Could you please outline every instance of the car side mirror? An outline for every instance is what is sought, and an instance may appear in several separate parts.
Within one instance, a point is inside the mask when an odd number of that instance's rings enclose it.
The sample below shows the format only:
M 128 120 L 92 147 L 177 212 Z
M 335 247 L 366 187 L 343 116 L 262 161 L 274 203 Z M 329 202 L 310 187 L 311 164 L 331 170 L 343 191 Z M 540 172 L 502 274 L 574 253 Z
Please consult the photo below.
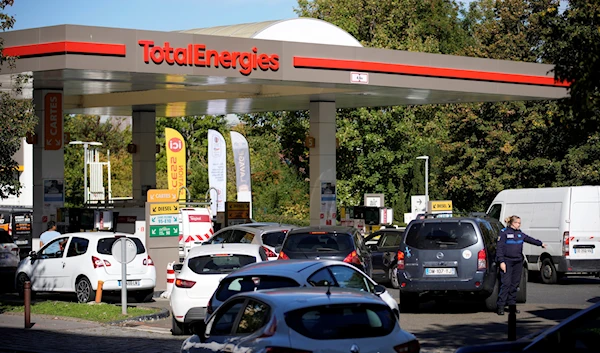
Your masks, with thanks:
M 173 266 L 173 270 L 178 273 L 180 273 L 182 269 L 183 265 L 183 264 L 179 263 L 181 264 L 174 264 Z
M 370 244 L 366 247 L 371 251 L 377 251 L 378 249 L 378 248 L 377 244 Z
M 205 342 L 207 338 L 205 335 L 206 328 L 206 324 L 203 319 L 202 321 L 198 321 L 191 323 L 191 331 L 199 337 L 200 341 L 200 342 L 204 343 Z
M 37 252 L 35 251 L 30 251 L 29 255 L 31 259 L 36 259 L 37 257 Z
M 386 287 L 383 286 L 378 284 L 379 285 L 375 285 L 374 290 L 374 294 L 378 296 L 379 296 L 386 292 Z

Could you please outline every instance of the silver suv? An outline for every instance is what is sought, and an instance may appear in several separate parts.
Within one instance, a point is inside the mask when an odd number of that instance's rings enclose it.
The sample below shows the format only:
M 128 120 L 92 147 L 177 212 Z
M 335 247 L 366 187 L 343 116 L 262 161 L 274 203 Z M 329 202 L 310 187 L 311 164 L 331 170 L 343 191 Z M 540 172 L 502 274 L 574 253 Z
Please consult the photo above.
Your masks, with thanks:
M 460 297 L 484 302 L 488 310 L 495 311 L 499 287 L 499 267 L 496 261 L 496 248 L 497 238 L 502 226 L 497 220 L 485 217 L 453 217 L 449 218 L 428 218 L 412 221 L 407 227 L 403 241 L 397 254 L 398 279 L 400 286 L 400 302 L 402 310 L 417 310 L 421 300 L 433 299 L 440 303 L 444 303 L 451 299 Z M 523 271 L 523 275 L 517 296 L 517 301 L 523 303 L 526 299 L 527 271 Z

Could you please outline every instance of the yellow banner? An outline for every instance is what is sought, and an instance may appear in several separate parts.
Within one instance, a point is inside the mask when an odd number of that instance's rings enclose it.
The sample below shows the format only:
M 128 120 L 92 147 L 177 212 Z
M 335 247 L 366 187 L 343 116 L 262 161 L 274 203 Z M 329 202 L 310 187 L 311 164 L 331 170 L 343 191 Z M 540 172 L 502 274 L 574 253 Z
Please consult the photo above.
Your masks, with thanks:
M 166 158 L 167 156 L 167 168 L 168 190 L 178 190 L 182 187 L 186 186 L 186 176 L 187 172 L 186 167 L 186 149 L 185 142 L 181 134 L 176 130 L 169 128 L 165 128 Z M 179 194 L 179 199 L 185 200 L 186 196 L 186 191 L 182 188 Z

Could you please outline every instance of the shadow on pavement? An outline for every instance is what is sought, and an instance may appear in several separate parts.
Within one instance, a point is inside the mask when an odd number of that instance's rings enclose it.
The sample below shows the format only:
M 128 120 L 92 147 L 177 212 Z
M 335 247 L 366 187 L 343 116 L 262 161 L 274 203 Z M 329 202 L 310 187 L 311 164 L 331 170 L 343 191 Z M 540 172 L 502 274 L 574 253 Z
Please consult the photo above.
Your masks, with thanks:
M 536 310 L 528 311 L 528 313 L 547 320 L 560 321 L 580 311 L 580 309 L 575 309 L 558 308 L 554 309 L 550 309 Z
M 3 343 L 0 352 L 24 352 L 48 353 L 71 352 L 92 352 L 96 353 L 123 352 L 178 352 L 185 337 L 176 339 L 160 338 L 154 338 L 158 335 L 143 337 L 128 336 L 127 330 L 123 332 L 122 336 L 118 337 L 113 336 L 109 337 L 102 335 L 102 328 L 98 329 L 97 335 L 70 333 L 40 330 L 30 330 L 2 327 L 2 339 Z

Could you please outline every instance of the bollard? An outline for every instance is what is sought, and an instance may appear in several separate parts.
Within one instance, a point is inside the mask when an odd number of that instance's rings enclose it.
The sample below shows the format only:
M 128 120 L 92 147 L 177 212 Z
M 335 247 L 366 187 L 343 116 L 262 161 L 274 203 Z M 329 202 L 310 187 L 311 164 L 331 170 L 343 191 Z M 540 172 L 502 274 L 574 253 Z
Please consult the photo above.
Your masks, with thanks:
M 516 305 L 509 305 L 508 326 L 508 341 L 515 341 L 516 339 L 516 327 L 517 323 L 516 318 Z
M 171 262 L 167 264 L 167 287 L 166 291 L 161 294 L 161 297 L 165 298 L 169 298 L 173 288 L 175 280 L 175 272 L 173 268 L 174 262 Z
M 29 329 L 34 325 L 32 324 L 31 323 L 30 317 L 31 311 L 30 312 L 31 301 L 31 282 L 29 281 L 25 281 L 24 286 L 24 324 L 25 329 Z
M 99 280 L 98 282 L 96 294 L 95 301 L 96 303 L 100 303 L 102 298 L 103 281 Z

